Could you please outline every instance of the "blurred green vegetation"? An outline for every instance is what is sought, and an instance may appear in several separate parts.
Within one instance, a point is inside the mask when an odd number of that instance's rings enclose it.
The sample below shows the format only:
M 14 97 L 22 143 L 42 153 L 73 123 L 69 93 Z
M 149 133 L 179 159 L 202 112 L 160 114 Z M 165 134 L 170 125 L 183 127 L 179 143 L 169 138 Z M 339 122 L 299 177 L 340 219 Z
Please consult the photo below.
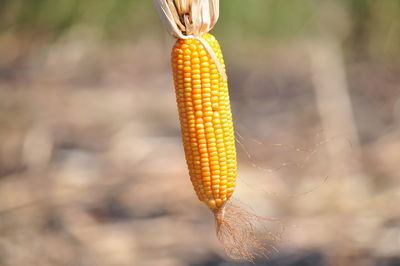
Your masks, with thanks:
M 21 0 L 5 0 L 0 3 L 0 23 L 2 31 L 10 30 L 22 33 L 30 32 L 44 36 L 50 36 L 56 38 L 73 26 L 79 24 L 83 24 L 100 28 L 104 31 L 106 37 L 110 38 L 130 36 L 135 37 L 135 32 L 140 31 L 143 25 L 142 21 L 149 17 L 154 19 L 155 15 L 150 11 L 151 1 L 115 0 L 105 0 L 101 1 L 91 0 L 61 0 L 57 1 L 47 0 L 33 0 L 29 1 Z M 143 32 L 148 29 L 142 29 Z
M 285 41 L 295 38 L 307 38 L 327 33 L 339 34 L 351 56 L 360 54 L 367 59 L 371 57 L 377 60 L 399 60 L 400 54 L 400 0 L 304 0 L 300 1 L 294 0 L 221 0 L 221 13 L 220 20 L 215 29 L 216 34 L 223 36 L 226 41 L 239 45 L 244 42 L 251 42 L 265 45 L 259 40 Z M 165 33 L 151 1 L 135 0 L 57 0 L 2 0 L 0 4 L 0 33 L 10 33 L 37 40 L 54 41 L 75 26 L 82 25 L 96 28 L 102 39 L 112 42 L 123 40 L 138 40 L 144 36 L 150 35 L 163 37 Z

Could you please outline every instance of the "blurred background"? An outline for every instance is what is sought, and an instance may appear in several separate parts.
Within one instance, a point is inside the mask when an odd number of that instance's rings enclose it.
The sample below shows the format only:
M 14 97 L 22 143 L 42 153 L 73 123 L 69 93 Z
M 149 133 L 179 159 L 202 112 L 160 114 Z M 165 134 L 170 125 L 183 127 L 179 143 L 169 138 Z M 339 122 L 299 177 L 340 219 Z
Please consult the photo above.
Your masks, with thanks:
M 215 236 L 213 217 L 208 208 L 197 200 L 190 184 L 183 154 L 169 60 L 173 39 L 167 35 L 150 0 L 1 0 L 0 5 L 0 266 L 40 265 L 113 266 L 210 266 L 247 265 L 312 266 L 316 265 L 391 266 L 400 264 L 400 0 L 290 0 L 221 0 L 221 13 L 219 21 L 212 33 L 217 36 L 223 49 L 228 72 L 239 159 L 239 177 L 233 201 L 253 209 L 259 215 L 280 220 L 285 229 L 268 258 L 259 258 L 253 264 L 234 262 L 226 258 Z

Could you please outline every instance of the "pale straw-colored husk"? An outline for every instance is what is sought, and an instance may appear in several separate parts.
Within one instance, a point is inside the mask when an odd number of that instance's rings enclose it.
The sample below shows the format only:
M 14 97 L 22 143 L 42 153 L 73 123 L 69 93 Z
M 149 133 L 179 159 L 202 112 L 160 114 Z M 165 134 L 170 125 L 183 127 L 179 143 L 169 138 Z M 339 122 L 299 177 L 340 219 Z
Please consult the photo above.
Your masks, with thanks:
M 211 30 L 218 20 L 219 14 L 219 0 L 153 0 L 156 6 L 161 18 L 169 33 L 177 38 L 184 39 L 188 37 L 200 37 Z
M 208 33 L 213 28 L 217 21 L 219 16 L 219 0 L 153 0 L 162 21 L 169 33 L 176 38 L 181 39 L 198 39 L 203 45 L 215 63 L 222 77 L 226 79 L 226 74 L 215 53 L 207 41 L 202 38 L 203 34 Z

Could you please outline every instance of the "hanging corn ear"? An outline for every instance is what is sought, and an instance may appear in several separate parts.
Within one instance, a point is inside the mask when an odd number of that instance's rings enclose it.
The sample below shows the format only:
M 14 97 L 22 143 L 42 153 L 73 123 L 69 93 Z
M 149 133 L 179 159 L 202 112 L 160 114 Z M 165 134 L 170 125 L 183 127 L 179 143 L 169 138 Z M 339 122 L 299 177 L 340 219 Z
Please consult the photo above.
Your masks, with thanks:
M 236 156 L 234 135 L 227 83 L 220 73 L 215 63 L 199 39 L 181 39 L 176 42 L 172 54 L 172 65 L 184 147 L 190 177 L 199 199 L 207 204 L 213 211 L 222 207 L 233 193 L 236 175 Z M 209 43 L 217 57 L 219 64 L 223 67 L 223 60 L 219 45 L 215 38 L 211 34 L 206 34 L 202 37 Z
M 177 39 L 172 51 L 172 67 L 185 154 L 190 177 L 192 183 L 199 200 L 208 205 L 214 213 L 216 221 L 217 236 L 231 258 L 252 260 L 255 255 L 267 251 L 263 241 L 270 238 L 259 234 L 256 230 L 256 223 L 260 222 L 260 218 L 232 205 L 228 201 L 234 190 L 237 173 L 234 131 L 230 106 L 226 71 L 220 47 L 215 37 L 208 33 L 217 21 L 219 14 L 219 0 L 154 0 L 163 21 L 172 36 Z

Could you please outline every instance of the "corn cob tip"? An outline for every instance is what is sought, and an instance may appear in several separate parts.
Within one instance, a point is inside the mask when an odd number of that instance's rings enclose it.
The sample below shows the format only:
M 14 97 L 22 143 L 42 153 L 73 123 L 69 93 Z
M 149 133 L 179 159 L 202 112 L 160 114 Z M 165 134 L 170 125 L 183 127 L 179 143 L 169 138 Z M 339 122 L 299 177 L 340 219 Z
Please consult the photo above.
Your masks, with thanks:
M 171 35 L 178 39 L 184 40 L 189 39 L 195 39 L 199 40 L 212 58 L 222 77 L 225 81 L 227 78 L 225 67 L 221 63 L 216 53 L 208 42 L 203 36 L 205 35 L 213 28 L 217 21 L 219 16 L 219 0 L 153 0 L 162 21 Z
M 253 261 L 256 257 L 267 256 L 276 250 L 274 243 L 278 242 L 283 231 L 283 225 L 278 221 L 258 216 L 239 207 L 229 202 L 221 208 L 213 210 L 215 218 L 217 238 L 224 248 L 228 256 L 232 259 L 238 260 Z M 278 233 L 274 233 L 268 228 L 271 222 L 278 222 L 281 228 Z

